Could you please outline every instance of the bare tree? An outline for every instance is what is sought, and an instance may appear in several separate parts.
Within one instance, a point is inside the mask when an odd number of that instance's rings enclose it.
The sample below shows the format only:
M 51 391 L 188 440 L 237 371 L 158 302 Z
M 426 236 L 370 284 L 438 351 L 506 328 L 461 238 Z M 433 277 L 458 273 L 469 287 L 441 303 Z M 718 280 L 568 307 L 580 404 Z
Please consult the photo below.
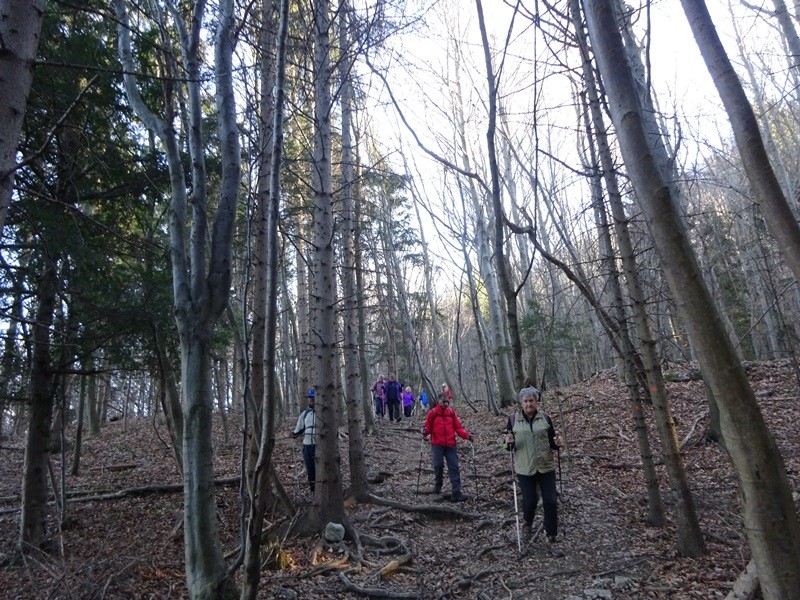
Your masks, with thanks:
M 728 115 L 746 174 L 756 197 L 763 207 L 762 214 L 772 234 L 782 249 L 784 257 L 796 280 L 800 280 L 800 227 L 790 208 L 768 156 L 755 114 L 715 29 L 704 0 L 680 0 L 696 41 Z
M 240 173 L 240 156 L 233 86 L 232 54 L 235 42 L 233 0 L 219 2 L 215 47 L 215 79 L 221 156 L 221 183 L 216 216 L 209 232 L 207 181 L 203 143 L 203 110 L 201 94 L 201 42 L 206 6 L 202 0 L 195 2 L 187 16 L 170 3 L 166 3 L 178 33 L 185 76 L 188 120 L 188 146 L 191 159 L 192 202 L 190 211 L 178 140 L 173 129 L 175 92 L 169 84 L 166 93 L 166 118 L 162 120 L 147 107 L 136 85 L 129 19 L 125 0 L 115 0 L 119 52 L 124 71 L 124 83 L 129 102 L 146 127 L 158 137 L 164 149 L 170 174 L 172 198 L 170 209 L 170 242 L 175 313 L 181 344 L 182 399 L 185 431 L 183 443 L 184 477 L 184 533 L 187 582 L 190 597 L 194 600 L 235 596 L 233 582 L 226 572 L 217 527 L 211 435 L 213 396 L 211 381 L 211 339 L 216 324 L 227 305 L 231 280 L 232 236 Z M 191 214 L 191 235 L 186 232 L 186 213 Z M 162 21 L 158 25 L 167 30 L 167 24 Z
M 800 528 L 783 462 L 774 440 L 767 428 L 743 368 L 717 315 L 717 310 L 703 281 L 683 223 L 676 209 L 677 201 L 653 150 L 654 138 L 646 129 L 638 93 L 626 56 L 611 0 L 596 0 L 585 7 L 588 29 L 608 97 L 611 113 L 627 168 L 682 319 L 694 341 L 703 374 L 718 401 L 723 431 L 742 491 L 742 509 L 751 549 L 761 580 L 764 597 L 770 600 L 791 597 L 800 586 Z

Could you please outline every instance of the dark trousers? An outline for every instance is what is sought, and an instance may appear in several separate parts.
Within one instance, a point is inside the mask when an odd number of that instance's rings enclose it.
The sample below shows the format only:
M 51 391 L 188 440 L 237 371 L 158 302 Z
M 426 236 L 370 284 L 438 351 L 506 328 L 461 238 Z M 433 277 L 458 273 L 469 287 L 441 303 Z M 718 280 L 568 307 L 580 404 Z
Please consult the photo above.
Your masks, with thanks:
M 373 399 L 375 407 L 375 412 L 376 416 L 384 417 L 384 408 L 383 399 L 379 397 L 374 397 Z
M 311 444 L 309 445 L 303 445 L 303 459 L 305 464 L 310 488 L 312 493 L 314 492 L 315 488 L 315 444 Z
M 538 473 L 529 476 L 517 474 L 522 494 L 523 515 L 525 523 L 532 524 L 538 502 L 537 484 L 541 491 L 544 515 L 544 528 L 548 536 L 555 536 L 557 532 L 557 505 L 556 474 L 554 470 L 546 473 Z
M 406 406 L 404 405 L 403 409 L 404 415 L 405 417 L 410 418 L 412 415 L 413 407 L 413 403 L 412 405 Z
M 452 493 L 456 494 L 460 493 L 461 487 L 459 465 L 457 451 L 455 446 L 447 446 L 431 445 L 436 487 L 441 487 L 443 475 L 444 465 L 446 460 L 448 471 L 448 475 L 451 483 Z
M 386 402 L 390 421 L 394 420 L 399 421 L 401 420 L 401 416 L 400 407 L 401 403 L 400 400 L 390 400 Z

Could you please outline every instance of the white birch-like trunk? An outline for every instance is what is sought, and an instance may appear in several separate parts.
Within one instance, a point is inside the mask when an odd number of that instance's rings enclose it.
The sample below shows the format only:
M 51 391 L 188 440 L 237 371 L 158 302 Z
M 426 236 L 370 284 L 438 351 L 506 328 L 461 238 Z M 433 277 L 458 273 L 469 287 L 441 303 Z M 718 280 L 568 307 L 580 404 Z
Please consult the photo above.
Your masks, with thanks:
M 137 70 L 132 55 L 128 14 L 125 0 L 115 0 L 119 52 L 125 73 L 124 81 L 127 97 L 138 117 L 161 141 L 169 169 L 172 195 L 170 210 L 170 238 L 175 314 L 181 342 L 181 371 L 184 424 L 183 455 L 184 481 L 184 537 L 187 586 L 191 600 L 226 598 L 236 596 L 232 581 L 226 571 L 217 529 L 211 432 L 213 401 L 211 381 L 211 342 L 216 324 L 228 303 L 231 279 L 232 239 L 236 202 L 240 180 L 240 156 L 232 75 L 232 56 L 234 44 L 233 0 L 222 0 L 218 6 L 218 25 L 215 38 L 215 81 L 222 169 L 218 207 L 209 238 L 208 205 L 202 124 L 200 45 L 206 3 L 199 0 L 191 6 L 190 27 L 175 6 L 169 6 L 180 41 L 182 63 L 186 74 L 188 143 L 192 167 L 191 233 L 187 234 L 187 192 L 177 137 L 172 127 L 173 97 L 167 93 L 167 119 L 162 120 L 149 110 L 138 91 L 134 75 Z

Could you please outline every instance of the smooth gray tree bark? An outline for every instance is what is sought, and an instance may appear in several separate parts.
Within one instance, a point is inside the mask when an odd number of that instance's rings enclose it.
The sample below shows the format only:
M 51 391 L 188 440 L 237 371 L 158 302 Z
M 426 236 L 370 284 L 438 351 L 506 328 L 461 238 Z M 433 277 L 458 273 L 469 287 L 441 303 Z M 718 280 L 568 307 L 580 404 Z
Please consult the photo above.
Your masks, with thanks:
M 704 0 L 680 0 L 696 41 L 728 115 L 744 168 L 753 191 L 762 208 L 762 214 L 771 234 L 775 237 L 786 261 L 796 280 L 800 281 L 800 226 L 789 205 L 768 156 L 755 114 L 738 77 L 717 34 Z
M 174 91 L 166 80 L 166 117 L 162 120 L 147 107 L 136 85 L 129 19 L 125 0 L 115 0 L 119 54 L 125 72 L 124 81 L 127 97 L 137 116 L 160 139 L 169 169 L 172 197 L 170 208 L 170 244 L 175 314 L 181 345 L 182 404 L 185 430 L 183 440 L 185 564 L 189 596 L 194 600 L 229 598 L 237 596 L 232 579 L 226 572 L 217 526 L 211 432 L 213 401 L 211 378 L 211 346 L 214 329 L 228 303 L 231 280 L 232 238 L 237 196 L 240 183 L 240 154 L 233 83 L 232 55 L 235 43 L 233 0 L 222 0 L 218 5 L 218 17 L 214 43 L 216 103 L 218 115 L 221 173 L 219 198 L 213 224 L 209 223 L 209 207 L 203 133 L 204 114 L 201 93 L 201 34 L 203 30 L 206 5 L 202 0 L 193 3 L 187 16 L 171 3 L 167 5 L 179 38 L 187 101 L 188 145 L 191 167 L 192 201 L 190 206 L 178 139 L 173 128 L 175 113 Z M 191 232 L 187 232 L 187 216 L 191 217 Z M 172 28 L 160 23 L 164 31 Z
M 717 310 L 703 281 L 671 188 L 660 165 L 654 157 L 653 140 L 646 130 L 636 86 L 626 59 L 618 24 L 611 0 L 594 0 L 586 5 L 586 15 L 590 38 L 609 99 L 609 106 L 626 166 L 682 319 L 694 341 L 703 374 L 718 401 L 723 432 L 740 484 L 744 522 L 753 556 L 761 578 L 764 597 L 769 600 L 792 597 L 800 587 L 800 529 L 783 460 L 767 428 L 743 368 L 717 315 Z

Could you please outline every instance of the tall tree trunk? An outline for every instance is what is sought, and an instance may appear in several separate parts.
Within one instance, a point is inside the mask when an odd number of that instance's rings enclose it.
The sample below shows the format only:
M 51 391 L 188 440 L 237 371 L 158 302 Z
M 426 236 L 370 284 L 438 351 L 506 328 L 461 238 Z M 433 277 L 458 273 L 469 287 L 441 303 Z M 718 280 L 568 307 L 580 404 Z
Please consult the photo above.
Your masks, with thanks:
M 365 499 L 369 493 L 369 488 L 363 443 L 364 415 L 358 344 L 358 312 L 359 298 L 357 294 L 355 237 L 357 228 L 357 218 L 354 210 L 355 172 L 355 161 L 352 134 L 353 97 L 352 80 L 353 56 L 354 48 L 351 44 L 350 33 L 353 29 L 351 8 L 345 0 L 341 0 L 339 7 L 339 38 L 341 58 L 340 67 L 341 93 L 342 197 L 343 204 L 342 211 L 343 263 L 342 278 L 344 337 L 344 399 L 347 410 L 347 427 L 349 438 L 348 442 L 351 490 L 353 496 L 359 499 Z
M 477 9 L 483 46 L 489 99 L 489 109 L 487 131 L 487 147 L 491 180 L 491 198 L 494 215 L 493 257 L 496 265 L 499 284 L 504 296 L 509 338 L 511 343 L 511 356 L 515 377 L 516 388 L 521 389 L 524 385 L 526 377 L 522 360 L 522 347 L 518 324 L 517 291 L 511 278 L 505 250 L 505 222 L 506 216 L 502 206 L 500 180 L 495 142 L 497 107 L 497 84 L 491 57 L 481 0 L 475 0 Z
M 609 0 L 595 0 L 586 9 L 588 29 L 608 95 L 612 118 L 617 130 L 624 159 L 679 311 L 697 349 L 701 368 L 718 401 L 722 427 L 741 488 L 744 521 L 751 549 L 761 579 L 763 596 L 768 600 L 792 597 L 800 587 L 800 528 L 783 462 L 774 440 L 768 430 L 744 371 L 718 318 L 717 311 L 702 279 L 684 227 L 676 208 L 677 202 L 660 165 L 654 160 L 653 140 L 645 130 L 640 101 L 630 69 L 627 64 L 614 10 Z
M 258 445 L 259 449 L 258 459 L 254 469 L 250 491 L 250 509 L 247 525 L 244 559 L 245 573 L 241 596 L 242 600 L 255 600 L 260 579 L 262 532 L 267 505 L 272 457 L 275 441 L 275 418 L 277 398 L 276 342 L 278 317 L 279 265 L 278 223 L 281 192 L 280 178 L 283 144 L 283 123 L 286 76 L 286 48 L 288 33 L 289 0 L 280 0 L 275 69 L 275 98 L 270 111 L 262 101 L 262 149 L 271 162 L 263 169 L 269 173 L 268 190 L 268 202 L 264 202 L 264 240 L 266 265 L 264 286 L 267 299 L 264 305 L 264 327 L 266 345 L 262 345 L 265 359 L 264 369 L 261 374 L 266 385 L 262 388 L 260 397 L 254 397 L 261 413 Z M 265 3 L 262 13 L 262 30 L 271 43 L 273 36 L 267 34 L 271 29 L 271 4 Z M 262 94 L 266 94 L 268 79 L 262 77 Z M 268 129 L 264 120 L 268 114 L 273 120 Z M 265 38 L 262 49 L 266 50 L 270 45 Z M 272 145 L 267 152 L 268 142 Z
M 3 229 L 14 186 L 14 173 L 17 163 L 16 157 L 29 93 L 33 79 L 33 71 L 46 4 L 46 0 L 0 0 L 0 37 L 3 53 L 0 62 L 0 115 L 4 115 L 0 121 L 0 232 Z
M 312 171 L 312 185 L 314 192 L 314 210 L 312 310 L 313 320 L 312 346 L 316 360 L 317 393 L 316 398 L 317 445 L 316 454 L 318 467 L 315 494 L 317 505 L 316 524 L 321 527 L 328 522 L 344 523 L 344 501 L 341 483 L 340 456 L 338 445 L 339 402 L 336 396 L 337 383 L 336 360 L 336 291 L 334 243 L 334 213 L 331 168 L 331 120 L 332 104 L 331 87 L 330 0 L 313 0 L 314 81 L 314 151 Z
M 212 228 L 209 233 L 207 177 L 204 158 L 203 115 L 201 92 L 201 48 L 205 3 L 201 0 L 195 2 L 188 17 L 176 10 L 172 14 L 174 28 L 160 22 L 162 30 L 176 30 L 180 38 L 187 94 L 188 144 L 191 166 L 192 200 L 190 210 L 178 140 L 173 128 L 175 113 L 172 80 L 164 81 L 166 117 L 163 121 L 148 109 L 136 85 L 129 22 L 125 0 L 115 0 L 119 51 L 124 70 L 125 91 L 132 107 L 144 124 L 160 138 L 164 148 L 170 175 L 172 198 L 170 209 L 170 244 L 175 314 L 181 345 L 182 402 L 185 428 L 183 446 L 184 490 L 184 534 L 187 587 L 191 600 L 227 598 L 236 596 L 232 579 L 226 571 L 217 529 L 216 506 L 213 484 L 211 345 L 214 329 L 227 305 L 232 274 L 232 238 L 237 196 L 240 183 L 240 153 L 232 75 L 232 57 L 235 40 L 233 0 L 220 0 L 214 47 L 215 64 L 214 77 L 219 134 L 221 173 L 219 199 Z M 191 216 L 191 232 L 187 233 L 187 214 Z
M 31 385 L 28 431 L 26 442 L 23 473 L 19 549 L 23 552 L 45 547 L 49 541 L 47 531 L 47 499 L 50 431 L 53 411 L 53 383 L 54 377 L 51 362 L 51 330 L 56 308 L 57 274 L 55 265 L 47 263 L 38 281 L 36 317 L 33 327 L 33 352 L 30 377 Z
M 636 263 L 633 247 L 627 229 L 627 220 L 618 186 L 598 93 L 588 51 L 578 0 L 570 0 L 570 10 L 582 57 L 584 80 L 586 85 L 588 104 L 587 108 L 591 115 L 592 129 L 587 123 L 587 130 L 596 136 L 599 156 L 611 207 L 617 242 L 621 251 L 621 257 L 628 288 L 628 294 L 632 307 L 635 330 L 640 343 L 640 353 L 661 444 L 661 455 L 667 469 L 668 479 L 675 505 L 677 542 L 678 552 L 684 556 L 698 556 L 706 553 L 702 534 L 677 443 L 675 428 L 655 347 L 655 341 L 652 331 Z M 607 224 L 604 208 L 601 218 Z M 610 239 L 604 243 L 610 247 Z
M 492 265 L 489 247 L 492 243 L 488 226 L 494 222 L 484 213 L 474 179 L 470 178 L 466 188 L 459 186 L 462 209 L 466 213 L 466 198 L 470 201 L 473 211 L 479 272 L 486 286 L 490 332 L 490 337 L 501 408 L 516 405 L 516 380 L 512 366 L 511 351 L 507 329 L 507 322 L 496 270 Z M 454 105 L 458 146 L 461 153 L 460 159 L 466 173 L 472 171 L 472 161 L 466 136 L 467 125 L 464 113 L 460 63 L 457 62 L 454 69 L 456 90 Z M 448 370 L 445 378 L 449 385 Z
M 768 156 L 753 110 L 715 29 L 704 0 L 680 0 L 701 53 L 728 115 L 746 174 L 755 195 L 762 208 L 762 213 L 771 233 L 776 239 L 786 261 L 796 280 L 800 281 L 800 227 L 790 208 Z

